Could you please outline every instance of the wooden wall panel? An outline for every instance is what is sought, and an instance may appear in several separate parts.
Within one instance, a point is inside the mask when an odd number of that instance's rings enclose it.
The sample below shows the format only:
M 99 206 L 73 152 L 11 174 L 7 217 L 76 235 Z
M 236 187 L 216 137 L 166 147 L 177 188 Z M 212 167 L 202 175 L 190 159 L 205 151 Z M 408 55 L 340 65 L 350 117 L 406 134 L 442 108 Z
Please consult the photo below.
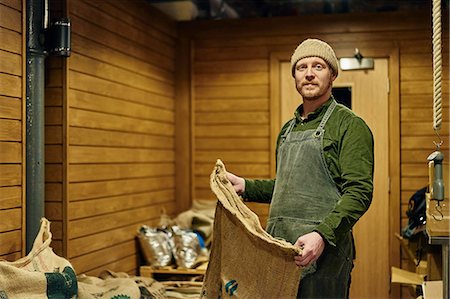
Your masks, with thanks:
M 400 196 L 398 210 L 398 228 L 407 222 L 405 213 L 409 196 L 427 183 L 427 156 L 436 149 L 432 140 L 437 140 L 432 129 L 432 68 L 430 16 L 429 11 L 413 14 L 402 13 L 368 14 L 347 18 L 336 16 L 321 16 L 297 18 L 277 18 L 269 20 L 225 20 L 218 22 L 186 23 L 179 35 L 191 37 L 193 54 L 192 63 L 192 116 L 193 146 L 192 155 L 193 199 L 216 199 L 209 190 L 209 175 L 217 158 L 222 159 L 229 170 L 245 177 L 270 178 L 270 157 L 275 154 L 270 151 L 270 105 L 269 100 L 270 52 L 292 52 L 301 40 L 312 36 L 328 41 L 340 54 L 342 49 L 358 47 L 361 51 L 383 49 L 398 49 L 400 67 L 399 71 L 400 111 L 397 124 L 400 129 L 400 161 L 391 161 L 401 169 L 400 182 L 395 191 Z M 445 156 L 449 157 L 449 103 L 449 78 L 448 13 L 443 13 L 443 83 L 443 125 L 440 132 L 443 137 Z M 267 209 L 252 206 L 264 222 L 267 215 Z M 400 256 L 400 245 L 398 245 L 396 256 Z M 314 27 L 309 26 L 307 22 L 314 22 Z M 406 262 L 404 258 L 397 266 Z M 405 289 L 404 298 L 409 296 Z
M 194 79 L 193 84 L 195 98 L 193 100 L 194 123 L 193 182 L 193 199 L 215 199 L 209 187 L 209 177 L 216 159 L 222 159 L 230 171 L 246 176 L 268 177 L 269 145 L 269 71 L 267 59 L 271 46 L 262 44 L 257 47 L 249 45 L 224 44 L 218 39 L 196 39 L 194 43 L 194 54 L 193 63 Z M 260 210 L 261 214 L 267 214 L 267 211 Z
M 45 217 L 51 222 L 52 242 L 51 246 L 57 255 L 64 256 L 66 251 L 66 244 L 64 240 L 67 238 L 64 220 L 66 212 L 65 193 L 64 194 L 65 187 L 64 182 L 66 175 L 65 146 L 64 148 L 65 134 L 65 126 L 64 121 L 66 113 L 64 102 L 64 85 L 66 80 L 65 75 L 66 58 L 54 56 L 48 56 L 45 61 L 45 71 L 46 75 L 45 86 L 45 213 Z M 65 5 L 63 0 L 53 0 L 49 2 L 52 19 L 54 18 L 65 16 Z
M 175 23 L 157 13 L 144 1 L 77 1 L 69 1 L 68 14 L 72 21 L 73 52 L 67 63 L 67 77 L 65 110 L 67 114 L 63 120 L 67 127 L 63 134 L 63 146 L 66 151 L 66 177 L 64 181 L 66 201 L 67 249 L 66 254 L 78 273 L 97 274 L 106 269 L 131 273 L 137 273 L 139 253 L 135 238 L 137 230 L 141 224 L 153 225 L 158 222 L 162 210 L 171 215 L 178 213 L 175 201 L 175 87 L 174 83 L 176 30 Z M 57 122 L 61 113 L 54 109 L 52 113 Z
M 23 55 L 24 38 L 23 31 L 23 3 L 19 0 L 0 0 L 0 220 L 0 257 L 9 260 L 15 260 L 25 253 L 24 235 L 25 231 L 23 226 L 25 213 L 24 200 L 25 189 L 24 168 L 24 156 L 25 144 L 23 140 L 24 120 L 23 116 L 24 100 L 23 96 L 24 92 L 23 62 L 25 59 Z

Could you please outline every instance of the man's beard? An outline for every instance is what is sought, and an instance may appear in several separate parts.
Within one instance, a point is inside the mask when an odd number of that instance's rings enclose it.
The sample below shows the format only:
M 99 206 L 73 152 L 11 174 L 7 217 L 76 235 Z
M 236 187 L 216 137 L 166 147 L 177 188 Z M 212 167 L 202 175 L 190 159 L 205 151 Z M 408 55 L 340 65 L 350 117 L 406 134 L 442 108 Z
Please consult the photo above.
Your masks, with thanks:
M 313 101 L 318 99 L 328 92 L 331 88 L 332 81 L 330 77 L 327 86 L 326 84 L 326 88 L 324 88 L 317 83 L 309 82 L 304 82 L 302 83 L 300 88 L 298 91 L 304 100 Z M 317 90 L 313 90 L 312 92 L 307 90 L 305 91 L 303 90 L 304 86 L 310 84 L 314 85 Z

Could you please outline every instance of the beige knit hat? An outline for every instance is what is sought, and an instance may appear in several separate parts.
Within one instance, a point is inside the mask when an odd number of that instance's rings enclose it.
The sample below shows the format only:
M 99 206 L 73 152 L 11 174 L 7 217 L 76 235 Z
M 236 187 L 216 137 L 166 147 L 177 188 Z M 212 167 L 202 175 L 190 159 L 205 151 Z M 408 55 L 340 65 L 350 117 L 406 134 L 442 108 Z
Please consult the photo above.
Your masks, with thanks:
M 337 77 L 339 68 L 338 65 L 338 61 L 334 51 L 327 43 L 318 39 L 306 39 L 297 47 L 293 54 L 291 58 L 291 69 L 293 77 L 295 73 L 295 66 L 298 61 L 304 58 L 309 57 L 319 57 L 323 59 L 329 66 Z

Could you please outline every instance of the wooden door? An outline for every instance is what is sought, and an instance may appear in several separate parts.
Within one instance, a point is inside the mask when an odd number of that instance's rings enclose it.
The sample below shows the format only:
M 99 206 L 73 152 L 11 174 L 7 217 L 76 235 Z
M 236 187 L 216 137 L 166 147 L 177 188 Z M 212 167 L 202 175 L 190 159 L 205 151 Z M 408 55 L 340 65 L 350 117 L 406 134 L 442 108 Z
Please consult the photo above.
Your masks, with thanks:
M 375 139 L 375 159 L 374 194 L 372 203 L 368 211 L 357 223 L 354 228 L 354 232 L 356 247 L 356 254 L 355 267 L 352 272 L 352 281 L 350 293 L 350 298 L 389 298 L 390 275 L 389 256 L 389 178 L 388 91 L 388 59 L 375 59 L 375 70 L 363 71 L 341 71 L 332 87 L 349 87 L 351 91 L 351 109 L 357 114 L 363 118 L 371 129 Z M 296 91 L 294 82 L 290 72 L 290 63 L 282 62 L 280 66 L 280 83 L 281 101 L 280 114 L 281 125 L 293 116 L 293 112 L 301 102 L 301 98 Z

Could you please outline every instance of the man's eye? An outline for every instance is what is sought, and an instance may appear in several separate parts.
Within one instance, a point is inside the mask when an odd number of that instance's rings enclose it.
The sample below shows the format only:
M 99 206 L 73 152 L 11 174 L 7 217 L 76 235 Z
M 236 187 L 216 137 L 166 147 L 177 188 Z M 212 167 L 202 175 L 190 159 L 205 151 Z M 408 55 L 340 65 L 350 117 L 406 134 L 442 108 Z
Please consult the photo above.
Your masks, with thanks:
M 318 64 L 314 66 L 314 69 L 319 71 L 322 70 L 323 70 L 323 66 L 319 64 Z
M 308 68 L 306 66 L 302 65 L 301 65 L 297 67 L 297 70 L 302 71 L 306 70 Z

